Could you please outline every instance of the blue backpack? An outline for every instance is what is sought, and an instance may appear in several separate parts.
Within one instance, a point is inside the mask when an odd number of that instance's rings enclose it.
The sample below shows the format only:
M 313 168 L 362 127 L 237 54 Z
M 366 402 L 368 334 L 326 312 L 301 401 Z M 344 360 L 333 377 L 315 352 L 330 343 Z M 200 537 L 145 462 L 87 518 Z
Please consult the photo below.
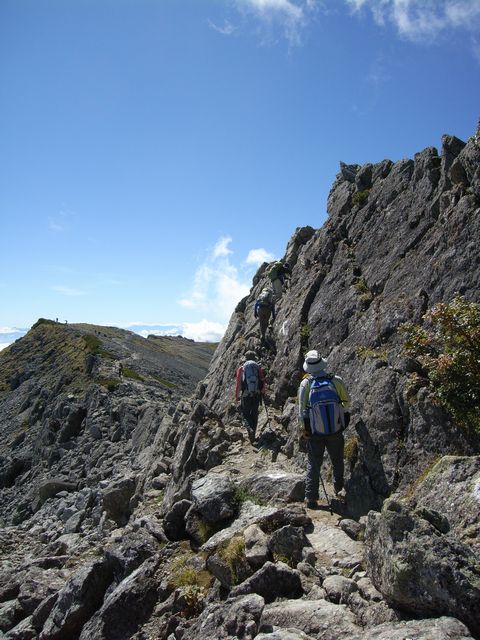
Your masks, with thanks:
M 243 395 L 257 395 L 260 390 L 260 373 L 258 364 L 254 360 L 249 360 L 244 363 L 242 373 L 242 383 Z
M 331 376 L 324 376 L 316 378 L 312 377 L 309 396 L 309 414 L 311 430 L 313 435 L 328 435 L 339 432 L 344 429 L 344 410 Z

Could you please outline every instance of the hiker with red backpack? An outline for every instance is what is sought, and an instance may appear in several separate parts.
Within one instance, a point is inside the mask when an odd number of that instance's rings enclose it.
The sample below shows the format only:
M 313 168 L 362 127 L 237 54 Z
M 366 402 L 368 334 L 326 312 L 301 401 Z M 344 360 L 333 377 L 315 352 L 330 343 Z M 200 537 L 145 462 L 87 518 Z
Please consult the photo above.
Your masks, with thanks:
M 256 361 L 256 353 L 248 350 L 245 354 L 245 361 L 237 370 L 236 375 L 235 398 L 236 402 L 240 401 L 240 411 L 251 442 L 253 443 L 255 436 L 258 421 L 259 407 L 261 399 L 266 387 L 265 382 L 265 373 L 263 369 Z
M 303 368 L 306 373 L 299 387 L 298 398 L 299 419 L 302 437 L 306 440 L 306 444 L 308 460 L 305 488 L 305 497 L 308 508 L 318 508 L 320 474 L 325 448 L 328 453 L 332 464 L 335 494 L 340 498 L 344 498 L 344 438 L 343 433 L 349 422 L 350 414 L 344 410 L 349 406 L 350 400 L 346 389 L 341 378 L 326 372 L 327 361 L 322 358 L 317 350 L 311 350 L 306 354 Z

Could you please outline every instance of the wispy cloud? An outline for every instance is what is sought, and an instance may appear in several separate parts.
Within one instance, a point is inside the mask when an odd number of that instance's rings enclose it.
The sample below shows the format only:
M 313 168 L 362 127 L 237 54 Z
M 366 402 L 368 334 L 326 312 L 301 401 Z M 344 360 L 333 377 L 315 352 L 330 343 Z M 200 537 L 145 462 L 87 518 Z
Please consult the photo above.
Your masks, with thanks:
M 229 237 L 222 237 L 208 254 L 205 260 L 197 269 L 195 274 L 192 288 L 189 293 L 179 300 L 179 304 L 188 309 L 208 312 L 213 317 L 227 320 L 240 299 L 247 295 L 250 287 L 246 277 L 242 277 L 237 268 L 231 261 L 232 250 L 228 247 L 233 240 Z
M 71 219 L 76 215 L 74 211 L 65 208 L 60 210 L 58 214 L 53 216 L 48 216 L 48 226 L 51 231 L 55 233 L 61 233 L 67 231 L 69 227 Z
M 263 29 L 263 41 L 275 41 L 278 29 L 288 41 L 290 45 L 296 46 L 301 44 L 302 32 L 313 17 L 321 4 L 320 0 L 235 0 L 236 7 L 243 15 L 253 17 L 260 22 Z
M 377 24 L 381 26 L 393 24 L 400 36 L 416 41 L 432 41 L 445 31 L 453 29 L 474 32 L 480 28 L 480 2 L 476 0 L 345 0 L 354 12 L 369 10 Z
M 264 262 L 269 262 L 274 259 L 274 255 L 269 252 L 263 248 L 254 249 L 250 250 L 247 256 L 246 260 L 246 264 L 249 265 L 260 266 Z
M 51 289 L 62 295 L 69 296 L 73 297 L 86 295 L 86 292 L 78 289 L 67 286 L 61 285 L 55 285 L 51 287 Z
M 209 26 L 214 30 L 223 35 L 228 36 L 232 35 L 238 28 L 232 24 L 229 20 L 225 19 L 223 25 L 219 25 L 215 24 L 212 20 L 208 20 Z

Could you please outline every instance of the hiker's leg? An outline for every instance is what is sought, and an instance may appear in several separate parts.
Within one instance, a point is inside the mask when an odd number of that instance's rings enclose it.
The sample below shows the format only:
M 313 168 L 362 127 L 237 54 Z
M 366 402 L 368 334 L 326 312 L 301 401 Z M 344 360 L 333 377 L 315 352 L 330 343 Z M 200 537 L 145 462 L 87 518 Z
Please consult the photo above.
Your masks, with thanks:
M 305 486 L 305 498 L 308 500 L 317 500 L 319 496 L 319 481 L 325 446 L 323 439 L 317 438 L 311 438 L 306 442 L 307 454 L 307 470 Z
M 252 418 L 251 427 L 253 431 L 253 435 L 255 435 L 258 422 L 259 410 L 260 401 L 260 397 L 253 397 L 252 400 Z
M 344 484 L 344 438 L 343 433 L 338 433 L 330 436 L 326 437 L 326 447 L 332 464 L 334 481 L 334 489 L 338 492 L 343 488 Z
M 280 300 L 282 296 L 282 283 L 280 279 L 276 278 L 277 279 L 273 280 L 272 285 L 274 290 L 276 302 Z
M 254 431 L 256 426 L 255 422 L 255 397 L 251 396 L 242 396 L 242 411 L 245 418 L 247 429 Z M 257 409 L 257 419 L 258 417 L 258 407 Z
M 265 308 L 260 308 L 258 312 L 260 326 L 261 337 L 264 341 L 266 332 L 267 331 L 270 314 L 270 313 L 269 309 Z

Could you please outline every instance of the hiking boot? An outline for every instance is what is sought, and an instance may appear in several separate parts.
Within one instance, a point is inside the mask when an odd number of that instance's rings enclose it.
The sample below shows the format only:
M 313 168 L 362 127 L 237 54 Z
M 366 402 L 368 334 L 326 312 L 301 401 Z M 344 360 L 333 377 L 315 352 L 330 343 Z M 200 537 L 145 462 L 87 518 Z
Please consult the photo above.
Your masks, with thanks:
M 318 504 L 317 500 L 313 500 L 309 499 L 307 500 L 306 501 L 306 507 L 309 509 L 316 509 L 318 508 Z

